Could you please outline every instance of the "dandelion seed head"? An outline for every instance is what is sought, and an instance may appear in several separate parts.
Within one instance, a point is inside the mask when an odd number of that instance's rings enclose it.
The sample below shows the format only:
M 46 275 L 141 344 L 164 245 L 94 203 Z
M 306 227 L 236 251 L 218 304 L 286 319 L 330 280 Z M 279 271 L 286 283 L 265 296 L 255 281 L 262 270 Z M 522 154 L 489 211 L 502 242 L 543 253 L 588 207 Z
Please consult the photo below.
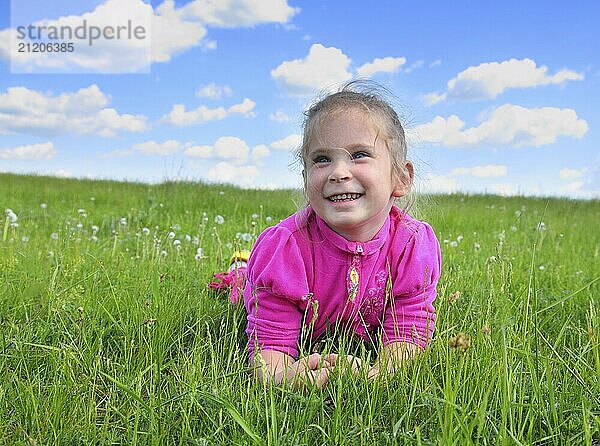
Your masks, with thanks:
M 29 237 L 25 236 L 21 236 L 23 237 L 21 239 L 23 243 L 27 243 L 29 241 Z
M 185 234 L 185 238 L 186 242 L 189 242 L 187 243 L 191 242 L 192 238 L 189 234 Z
M 461 332 L 456 335 L 449 340 L 449 345 L 451 348 L 456 349 L 464 353 L 470 348 L 471 344 L 471 337 L 466 334 Z
M 173 245 L 176 247 L 181 246 L 181 241 L 178 239 L 177 239 L 173 241 Z
M 11 224 L 17 222 L 18 218 L 17 216 L 12 209 L 8 208 L 5 212 L 8 219 Z
M 545 270 L 545 266 L 544 265 L 540 265 L 539 268 L 540 271 L 544 271 Z
M 458 246 L 458 242 L 456 241 L 452 241 L 451 243 L 450 241 L 450 246 L 452 247 L 456 247 Z
M 176 234 L 174 233 L 176 232 L 170 231 L 167 236 L 169 236 L 167 237 L 171 239 L 175 238 Z
M 40 206 L 41 209 L 47 209 L 48 206 L 47 203 L 41 203 Z
M 122 217 L 120 220 L 120 224 L 123 226 L 127 226 L 128 222 L 127 223 L 127 219 L 126 217 Z
M 166 257 L 167 256 L 167 252 L 166 250 L 162 250 L 160 254 L 162 257 Z
M 254 220 L 258 220 L 259 216 L 259 214 L 253 213 L 251 216 L 252 219 Z
M 537 229 L 539 231 L 545 231 L 546 229 L 546 224 L 542 221 L 541 220 L 538 224 Z
M 462 235 L 458 235 L 460 236 L 457 236 L 457 242 L 461 242 L 463 240 L 463 236 Z
M 475 242 L 474 245 L 474 249 L 476 250 L 480 250 L 481 248 L 481 247 L 480 243 Z
M 459 291 L 455 291 L 457 292 L 452 293 L 449 298 L 449 303 L 453 305 L 459 299 L 461 295 L 461 292 Z
M 58 240 L 59 237 L 58 233 L 54 232 L 50 234 L 51 239 L 56 240 Z
M 216 215 L 214 220 L 216 224 L 221 225 L 225 222 L 224 217 L 221 215 Z
M 92 225 L 91 229 L 93 233 L 97 233 L 99 231 L 99 227 L 96 225 Z
M 510 229 L 512 232 L 516 232 L 518 230 L 516 226 L 512 225 L 510 228 Z
M 146 227 L 145 226 L 142 230 L 142 233 L 147 236 L 148 235 L 150 234 L 150 229 Z
M 98 241 L 98 237 L 94 234 L 90 236 L 90 241 L 94 242 Z

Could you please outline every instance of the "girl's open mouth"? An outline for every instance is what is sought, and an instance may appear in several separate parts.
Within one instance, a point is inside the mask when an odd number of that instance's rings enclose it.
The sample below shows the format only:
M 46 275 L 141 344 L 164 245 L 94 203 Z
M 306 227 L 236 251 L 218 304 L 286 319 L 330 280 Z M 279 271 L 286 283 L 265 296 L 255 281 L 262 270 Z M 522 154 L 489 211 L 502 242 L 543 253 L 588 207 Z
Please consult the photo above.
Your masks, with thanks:
M 343 194 L 333 195 L 328 197 L 328 200 L 334 202 L 343 202 L 356 200 L 362 196 L 362 194 L 354 193 L 345 193 L 347 194 Z

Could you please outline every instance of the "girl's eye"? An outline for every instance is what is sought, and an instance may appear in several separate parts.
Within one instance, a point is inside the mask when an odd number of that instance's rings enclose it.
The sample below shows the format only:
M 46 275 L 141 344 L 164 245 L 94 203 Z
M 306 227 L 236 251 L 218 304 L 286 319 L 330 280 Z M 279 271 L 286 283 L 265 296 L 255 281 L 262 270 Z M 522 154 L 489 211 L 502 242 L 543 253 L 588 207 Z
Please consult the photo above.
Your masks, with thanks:
M 313 159 L 313 163 L 316 164 L 322 164 L 326 163 L 330 161 L 328 157 L 324 156 L 318 156 Z
M 370 155 L 366 152 L 362 151 L 358 151 L 352 154 L 352 156 L 353 159 L 360 159 L 368 157 Z

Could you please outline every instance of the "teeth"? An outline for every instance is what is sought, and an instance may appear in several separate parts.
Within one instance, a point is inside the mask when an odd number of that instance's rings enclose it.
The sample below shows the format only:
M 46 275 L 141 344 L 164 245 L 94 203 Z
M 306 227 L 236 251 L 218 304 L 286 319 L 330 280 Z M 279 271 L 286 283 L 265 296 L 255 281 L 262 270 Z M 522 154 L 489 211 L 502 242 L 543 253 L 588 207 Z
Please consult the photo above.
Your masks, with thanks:
M 358 199 L 361 195 L 362 194 L 357 194 L 351 193 L 353 194 L 342 194 L 336 195 L 329 197 L 329 200 L 335 202 L 347 200 L 353 200 Z

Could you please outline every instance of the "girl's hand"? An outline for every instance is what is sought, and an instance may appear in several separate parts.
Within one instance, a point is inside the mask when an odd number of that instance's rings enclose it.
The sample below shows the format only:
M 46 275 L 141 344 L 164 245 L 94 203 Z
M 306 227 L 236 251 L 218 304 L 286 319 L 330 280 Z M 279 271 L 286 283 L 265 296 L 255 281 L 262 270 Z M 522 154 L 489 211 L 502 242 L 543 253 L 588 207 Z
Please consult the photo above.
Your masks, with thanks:
M 332 366 L 340 365 L 342 367 L 349 369 L 353 374 L 357 374 L 360 369 L 362 362 L 360 358 L 350 355 L 342 355 L 331 353 L 324 356 L 324 360 Z
M 254 357 L 255 372 L 259 379 L 264 382 L 271 382 L 276 385 L 289 385 L 296 388 L 300 388 L 313 386 L 317 388 L 321 388 L 326 384 L 329 374 L 333 367 L 327 360 L 317 353 L 311 355 L 300 359 L 296 361 L 290 356 L 282 352 L 266 350 L 262 352 Z

